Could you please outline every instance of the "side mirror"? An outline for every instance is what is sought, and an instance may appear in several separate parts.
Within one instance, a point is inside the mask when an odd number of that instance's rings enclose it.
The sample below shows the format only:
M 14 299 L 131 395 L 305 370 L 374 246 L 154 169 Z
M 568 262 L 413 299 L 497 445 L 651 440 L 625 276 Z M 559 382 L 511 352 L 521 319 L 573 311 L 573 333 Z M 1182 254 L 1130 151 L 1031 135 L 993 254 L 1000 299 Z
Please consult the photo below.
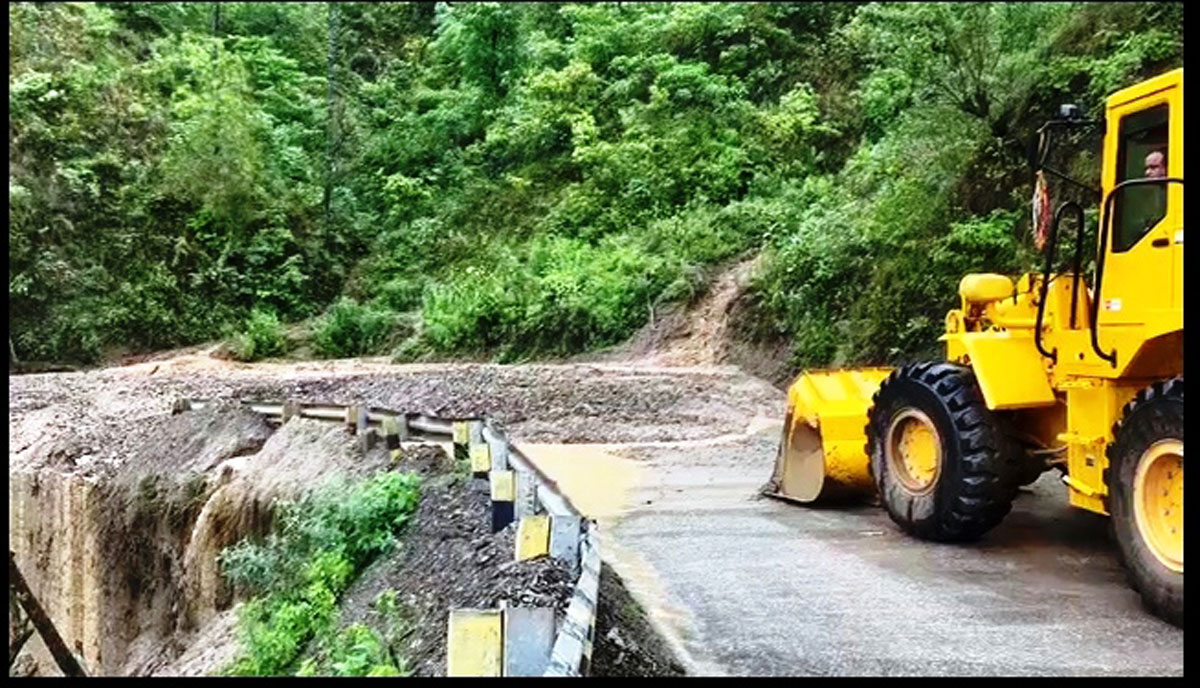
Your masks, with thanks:
M 1077 120 L 1083 118 L 1079 106 L 1072 104 L 1061 104 L 1059 110 L 1059 114 L 1060 118 L 1068 120 Z

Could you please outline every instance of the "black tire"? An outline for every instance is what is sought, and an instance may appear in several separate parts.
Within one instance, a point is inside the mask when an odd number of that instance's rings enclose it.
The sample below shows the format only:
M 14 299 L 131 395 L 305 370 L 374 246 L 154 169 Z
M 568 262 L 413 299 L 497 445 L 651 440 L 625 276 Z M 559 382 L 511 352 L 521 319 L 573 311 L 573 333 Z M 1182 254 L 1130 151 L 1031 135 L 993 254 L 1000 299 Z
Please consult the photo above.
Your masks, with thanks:
M 1000 430 L 997 420 L 987 407 L 970 368 L 945 362 L 908 365 L 892 372 L 875 394 L 866 430 L 871 472 L 880 497 L 891 519 L 907 532 L 919 538 L 945 542 L 975 540 L 999 523 L 1011 508 L 1021 476 L 1021 448 Z M 889 428 L 911 408 L 921 412 L 933 423 L 940 441 L 940 464 L 930 486 L 922 490 L 913 490 L 887 461 L 884 445 L 889 441 Z
M 1120 421 L 1113 427 L 1114 442 L 1108 446 L 1109 467 L 1105 472 L 1105 480 L 1109 488 L 1108 508 L 1114 535 L 1131 585 L 1140 594 L 1146 608 L 1158 617 L 1178 626 L 1183 627 L 1183 570 L 1173 571 L 1155 556 L 1139 530 L 1134 513 L 1133 489 L 1139 461 L 1149 447 L 1159 441 L 1175 439 L 1182 443 L 1184 423 L 1184 385 L 1182 376 L 1165 382 L 1157 382 L 1143 390 L 1124 407 Z

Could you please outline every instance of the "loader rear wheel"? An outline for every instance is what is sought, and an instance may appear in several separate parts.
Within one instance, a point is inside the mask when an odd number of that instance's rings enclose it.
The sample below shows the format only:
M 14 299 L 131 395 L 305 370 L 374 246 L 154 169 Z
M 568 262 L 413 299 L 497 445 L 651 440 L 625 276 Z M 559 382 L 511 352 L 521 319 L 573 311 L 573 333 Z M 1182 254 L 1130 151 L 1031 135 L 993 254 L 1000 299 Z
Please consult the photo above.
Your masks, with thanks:
M 940 541 L 964 541 L 976 539 L 998 524 L 1009 511 L 1021 476 L 1020 448 L 1000 430 L 996 418 L 987 409 L 970 368 L 950 363 L 924 363 L 906 366 L 891 373 L 875 395 L 866 430 L 872 477 L 885 507 L 893 521 L 910 534 L 925 539 Z
M 1110 492 L 1108 507 L 1112 518 L 1112 526 L 1131 584 L 1140 594 L 1146 607 L 1154 614 L 1178 626 L 1183 624 L 1183 378 L 1176 378 L 1166 382 L 1159 382 L 1141 391 L 1123 410 L 1122 419 L 1113 428 L 1114 441 L 1108 448 L 1109 467 L 1105 475 Z

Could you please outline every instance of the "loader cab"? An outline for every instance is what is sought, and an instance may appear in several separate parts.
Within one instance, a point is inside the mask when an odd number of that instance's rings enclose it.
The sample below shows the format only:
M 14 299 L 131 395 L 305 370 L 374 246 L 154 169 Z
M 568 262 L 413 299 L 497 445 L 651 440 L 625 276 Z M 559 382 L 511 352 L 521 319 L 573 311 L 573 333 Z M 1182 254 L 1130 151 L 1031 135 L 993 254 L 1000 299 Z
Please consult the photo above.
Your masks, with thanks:
M 1062 106 L 1058 119 L 1048 121 L 1039 131 L 1037 146 L 1030 149 L 1035 177 L 1035 215 L 1045 218 L 1043 174 L 1055 177 L 1100 201 L 1095 271 L 1086 279 L 1083 274 L 1084 202 L 1067 201 L 1058 205 L 1049 228 L 1034 327 L 1034 344 L 1039 354 L 1053 365 L 1057 374 L 1107 378 L 1168 376 L 1182 372 L 1183 250 L 1183 69 L 1176 69 L 1115 93 L 1107 99 L 1103 120 L 1085 120 L 1075 106 Z M 1099 189 L 1072 178 L 1047 163 L 1052 131 L 1099 126 L 1103 127 L 1102 165 Z M 1069 218 L 1075 227 L 1070 286 L 1052 278 L 1061 220 Z
M 1097 270 L 1093 284 L 1092 322 L 1096 323 L 1095 353 L 1116 368 L 1125 368 L 1143 342 L 1182 329 L 1183 283 L 1183 72 L 1180 68 L 1113 94 L 1106 103 L 1106 130 L 1101 184 L 1102 198 Z

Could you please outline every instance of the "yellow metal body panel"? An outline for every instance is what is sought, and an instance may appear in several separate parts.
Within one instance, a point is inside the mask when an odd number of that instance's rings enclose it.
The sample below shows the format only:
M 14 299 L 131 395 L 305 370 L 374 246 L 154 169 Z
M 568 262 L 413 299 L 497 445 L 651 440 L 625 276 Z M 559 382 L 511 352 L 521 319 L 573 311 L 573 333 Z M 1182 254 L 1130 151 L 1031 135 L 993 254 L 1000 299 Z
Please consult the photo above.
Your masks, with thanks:
M 1110 237 L 1099 298 L 1101 305 L 1098 317 L 1101 348 L 1107 351 L 1115 347 L 1118 359 L 1115 370 L 1121 375 L 1139 350 L 1141 343 L 1163 334 L 1183 330 L 1183 187 L 1178 184 L 1167 185 L 1166 216 L 1126 252 L 1115 252 Z M 1183 178 L 1183 69 L 1177 69 L 1116 93 L 1107 102 L 1107 134 L 1105 138 L 1102 189 L 1106 195 L 1118 182 L 1119 127 L 1123 117 L 1162 104 L 1169 105 L 1167 160 L 1167 176 Z
M 521 518 L 518 525 L 516 540 L 516 560 L 521 561 L 549 555 L 550 524 L 550 516 L 545 514 L 537 514 Z
M 959 296 L 969 302 L 984 303 L 1013 296 L 1014 285 L 1010 277 L 993 273 L 982 273 L 978 274 L 969 274 L 963 277 L 959 286 Z
M 473 473 L 481 473 L 488 472 L 491 468 L 490 446 L 486 443 L 470 446 L 470 457 L 471 469 Z
M 1103 514 L 1108 514 L 1104 502 L 1109 490 L 1103 478 L 1108 464 L 1106 448 L 1113 440 L 1111 429 L 1119 418 L 1123 406 L 1135 396 L 1138 391 L 1150 382 L 1145 380 L 1115 382 L 1110 380 L 1081 378 L 1066 383 L 1067 431 L 1058 435 L 1058 440 L 1067 446 L 1067 459 L 1069 498 L 1070 504 Z
M 502 612 L 498 610 L 452 609 L 449 614 L 447 642 L 447 676 L 501 676 L 503 655 Z
M 989 409 L 998 410 L 1053 405 L 1057 401 L 1047 376 L 1045 360 L 1036 350 L 1031 331 L 1005 330 L 996 332 L 964 333 L 959 337 Z
M 491 501 L 515 501 L 515 473 L 510 470 L 504 470 L 502 471 L 491 471 L 489 475 L 490 480 Z

